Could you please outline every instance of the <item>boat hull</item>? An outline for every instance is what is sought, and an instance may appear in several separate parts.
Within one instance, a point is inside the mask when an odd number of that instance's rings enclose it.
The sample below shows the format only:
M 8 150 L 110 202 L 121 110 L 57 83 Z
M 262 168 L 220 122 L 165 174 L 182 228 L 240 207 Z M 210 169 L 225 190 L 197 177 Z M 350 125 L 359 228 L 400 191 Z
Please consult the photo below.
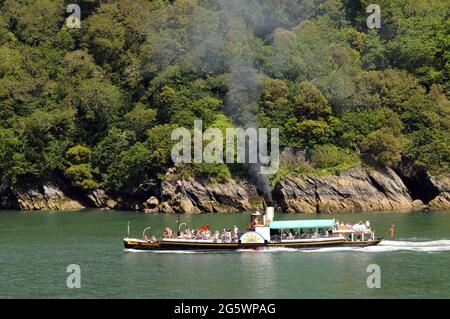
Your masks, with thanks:
M 344 244 L 345 247 L 365 247 L 378 245 L 383 239 L 384 238 L 379 238 L 377 239 L 365 241 L 346 241 Z
M 307 241 L 301 240 L 303 241 L 281 242 L 271 242 L 266 245 L 269 247 L 280 247 L 284 248 L 307 249 L 314 249 L 328 247 L 337 247 L 341 246 L 345 243 L 345 239 L 340 239 L 338 240 L 324 240 L 318 241 L 310 240 L 312 241 Z
M 236 243 L 221 243 L 207 242 L 203 243 L 199 242 L 175 241 L 168 241 L 148 242 L 142 241 L 124 240 L 124 249 L 145 250 L 164 250 L 168 251 L 181 250 L 195 250 L 193 251 L 202 250 L 235 250 L 241 248 L 240 244 Z
M 364 242 L 349 242 L 344 239 L 303 240 L 296 241 L 253 243 L 229 242 L 230 243 L 214 242 L 188 241 L 178 240 L 165 240 L 154 242 L 140 240 L 124 239 L 124 248 L 132 250 L 149 250 L 176 251 L 180 250 L 203 251 L 222 251 L 227 250 L 250 249 L 273 248 L 315 249 L 326 247 L 338 247 L 349 246 L 358 247 L 369 246 L 378 244 L 382 239 Z

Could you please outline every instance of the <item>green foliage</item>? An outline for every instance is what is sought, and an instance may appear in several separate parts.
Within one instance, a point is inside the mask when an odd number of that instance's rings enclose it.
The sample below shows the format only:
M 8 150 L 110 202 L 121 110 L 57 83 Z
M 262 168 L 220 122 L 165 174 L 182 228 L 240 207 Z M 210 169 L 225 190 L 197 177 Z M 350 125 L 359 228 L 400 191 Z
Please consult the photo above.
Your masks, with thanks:
M 300 161 L 296 161 L 294 158 L 284 157 L 281 161 L 279 170 L 274 175 L 270 176 L 270 182 L 272 186 L 276 185 L 282 178 L 287 177 L 298 177 L 310 175 L 319 175 L 317 171 L 308 163 Z
M 229 181 L 231 179 L 231 175 L 230 170 L 226 164 L 216 163 L 202 163 L 198 164 L 186 164 L 181 166 L 177 166 L 176 173 L 171 178 L 184 179 L 188 179 L 193 177 L 211 182 L 222 183 Z
M 131 190 L 130 188 L 136 187 L 145 181 L 152 173 L 149 166 L 149 162 L 151 157 L 151 152 L 144 143 L 138 142 L 127 150 L 120 153 L 116 161 L 111 164 L 109 174 L 105 181 L 105 185 L 108 190 L 115 192 Z
M 110 83 L 104 81 L 100 81 L 96 79 L 90 79 L 81 82 L 78 88 L 67 97 L 69 101 L 77 110 L 77 125 L 79 129 L 79 137 L 89 143 L 96 142 L 105 132 L 108 127 L 116 121 L 119 114 L 119 110 L 123 105 L 124 102 L 122 94 L 118 88 Z
M 311 83 L 307 82 L 301 82 L 298 88 L 299 92 L 294 98 L 294 107 L 298 117 L 308 119 L 321 119 L 326 118 L 331 115 L 331 108 L 328 104 L 328 102 L 324 95 Z
M 19 139 L 15 136 L 13 131 L 10 129 L 6 129 L 0 128 L 0 177 L 2 182 L 10 183 L 15 184 L 17 180 L 16 175 L 19 169 L 20 163 L 17 162 L 20 156 L 20 148 L 21 144 Z
M 87 24 L 85 36 L 85 40 L 92 51 L 97 61 L 101 64 L 107 64 L 113 67 L 120 67 L 123 57 L 125 42 L 126 30 L 120 20 L 120 11 L 116 4 L 105 3 L 100 6 L 96 14 L 89 17 L 85 23 Z
M 98 184 L 93 180 L 92 172 L 91 174 L 92 169 L 89 164 L 79 164 L 77 165 L 73 165 L 66 169 L 65 174 L 67 178 L 71 181 L 73 185 L 82 189 L 87 190 L 98 188 Z
M 81 145 L 77 145 L 72 147 L 66 152 L 66 156 L 68 167 L 65 171 L 65 175 L 71 182 L 73 186 L 78 187 L 84 190 L 88 190 L 97 188 L 98 186 L 97 182 L 93 179 L 92 168 L 90 162 L 91 161 L 92 151 L 87 147 Z
M 329 142 L 333 135 L 333 130 L 326 121 L 320 120 L 306 120 L 299 122 L 294 122 L 292 126 L 288 126 L 287 132 L 292 134 L 292 144 L 298 147 L 311 147 L 317 144 L 324 144 Z
M 416 159 L 415 163 L 419 166 L 428 171 L 434 175 L 448 174 L 450 167 L 449 161 L 448 160 L 450 156 L 450 135 L 449 130 L 444 131 L 436 130 L 432 130 L 428 128 L 424 128 L 413 133 L 410 142 L 407 146 L 407 155 Z
M 171 165 L 171 151 L 175 141 L 171 141 L 171 133 L 175 126 L 171 125 L 160 125 L 148 130 L 148 139 L 144 142 L 138 142 L 130 147 L 125 147 L 126 141 L 123 140 L 115 145 L 116 150 L 124 149 L 118 154 L 110 156 L 102 162 L 110 160 L 112 164 L 106 163 L 107 167 L 107 171 L 105 179 L 105 185 L 109 190 L 114 192 L 127 191 L 132 191 L 140 185 L 150 179 L 160 178 Z M 109 134 L 113 138 L 114 131 Z M 104 149 L 106 144 L 101 143 Z M 100 160 L 103 157 L 99 156 Z
M 92 153 L 90 149 L 87 147 L 81 145 L 77 145 L 73 147 L 72 147 L 66 152 L 66 156 L 69 163 L 73 165 L 81 164 L 83 163 L 90 162 Z
M 400 162 L 404 146 L 404 140 L 400 137 L 390 128 L 384 127 L 372 132 L 362 140 L 361 147 L 363 154 L 369 162 L 375 163 L 379 165 L 393 167 Z
M 139 140 L 141 140 L 146 136 L 147 130 L 152 128 L 156 124 L 156 120 L 157 112 L 155 109 L 147 108 L 141 104 L 137 104 L 131 111 L 124 115 L 123 120 L 124 118 L 124 125 L 123 123 L 124 128 L 133 131 L 136 135 Z
M 100 172 L 106 174 L 113 163 L 118 159 L 121 152 L 126 151 L 135 141 L 135 135 L 133 131 L 126 130 L 122 130 L 115 128 L 113 128 L 108 131 L 108 133 L 96 146 L 93 153 L 93 162 L 95 166 L 99 168 Z
M 333 171 L 334 173 L 356 166 L 361 163 L 359 156 L 354 152 L 348 150 L 344 150 L 339 148 L 334 145 L 326 144 L 328 145 L 318 145 L 313 149 L 312 154 L 312 160 L 314 167 L 319 169 Z
M 359 111 L 349 111 L 342 114 L 340 123 L 335 130 L 340 133 L 340 144 L 349 147 L 358 147 L 364 138 L 374 131 L 381 128 L 388 128 L 393 131 L 397 135 L 401 135 L 403 124 L 399 117 L 395 112 L 388 108 L 381 108 L 371 109 L 367 108 Z
M 64 1 L 60 0 L 34 0 L 30 1 L 25 5 L 21 4 L 20 1 L 6 1 L 6 7 L 10 5 L 8 2 L 18 2 L 17 4 L 11 4 L 11 13 L 15 15 L 16 25 L 16 29 L 14 30 L 18 37 L 20 39 L 28 44 L 33 45 L 44 43 L 48 43 L 52 41 L 54 35 L 58 30 L 64 19 L 63 15 L 61 13 L 64 7 Z
M 335 173 L 359 163 L 359 157 L 367 164 L 395 166 L 402 155 L 433 174 L 447 173 L 449 165 L 448 143 L 450 126 L 449 77 L 449 24 L 447 2 L 438 0 L 379 1 L 383 11 L 382 29 L 368 30 L 366 24 L 368 0 L 278 1 L 156 0 L 81 1 L 83 18 L 81 30 L 69 29 L 65 26 L 65 2 L 61 0 L 0 0 L 0 178 L 6 185 L 65 177 L 80 189 L 91 189 L 100 185 L 112 191 L 131 191 L 150 179 L 161 178 L 172 165 L 170 131 L 179 126 L 191 128 L 195 119 L 202 119 L 204 127 L 217 127 L 224 131 L 227 127 L 242 126 L 252 123 L 261 127 L 280 129 L 280 146 L 312 151 L 313 163 L 283 162 L 274 180 L 286 175 Z M 245 171 L 234 166 L 208 164 L 183 166 L 184 173 L 221 181 L 228 179 L 231 173 L 241 176 Z

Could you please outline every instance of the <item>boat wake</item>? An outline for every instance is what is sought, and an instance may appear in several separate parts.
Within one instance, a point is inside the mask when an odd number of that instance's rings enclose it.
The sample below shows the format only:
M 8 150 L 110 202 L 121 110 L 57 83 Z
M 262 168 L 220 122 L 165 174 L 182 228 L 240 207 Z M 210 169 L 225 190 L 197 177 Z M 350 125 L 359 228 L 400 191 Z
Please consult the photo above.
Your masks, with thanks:
M 307 252 L 319 252 L 342 251 L 347 251 L 370 252 L 387 252 L 404 251 L 427 252 L 439 252 L 450 251 L 450 240 L 419 241 L 401 241 L 384 240 L 380 244 L 376 246 L 360 247 L 341 247 L 325 248 L 310 250 L 301 250 Z
M 407 251 L 430 252 L 450 251 L 450 240 L 445 240 L 423 241 L 396 241 L 384 240 L 377 246 L 366 247 L 367 250 L 372 251 L 398 251 L 403 250 Z

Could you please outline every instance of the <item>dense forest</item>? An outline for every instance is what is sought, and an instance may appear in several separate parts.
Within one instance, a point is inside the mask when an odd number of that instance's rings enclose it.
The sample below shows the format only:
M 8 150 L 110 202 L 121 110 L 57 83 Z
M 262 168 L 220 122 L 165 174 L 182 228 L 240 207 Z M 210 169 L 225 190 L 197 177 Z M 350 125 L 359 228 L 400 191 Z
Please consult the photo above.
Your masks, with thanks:
M 0 0 L 0 178 L 3 185 L 24 185 L 49 181 L 63 181 L 83 191 L 102 187 L 111 193 L 131 192 L 144 182 L 161 180 L 171 166 L 172 130 L 180 126 L 191 128 L 195 119 L 202 119 L 204 127 L 226 128 L 254 123 L 261 127 L 280 129 L 280 148 L 308 152 L 309 161 L 282 160 L 279 172 L 270 178 L 273 183 L 285 175 L 334 174 L 357 165 L 397 167 L 404 160 L 434 175 L 449 173 L 450 145 L 450 105 L 449 101 L 450 45 L 449 3 L 441 0 L 379 0 L 382 23 L 380 29 L 368 29 L 366 8 L 372 0 L 120 0 Z M 201 176 L 220 181 L 247 174 L 238 164 L 192 164 L 177 168 L 179 176 Z M 81 29 L 68 29 L 65 23 L 67 3 L 78 3 L 81 8 Z

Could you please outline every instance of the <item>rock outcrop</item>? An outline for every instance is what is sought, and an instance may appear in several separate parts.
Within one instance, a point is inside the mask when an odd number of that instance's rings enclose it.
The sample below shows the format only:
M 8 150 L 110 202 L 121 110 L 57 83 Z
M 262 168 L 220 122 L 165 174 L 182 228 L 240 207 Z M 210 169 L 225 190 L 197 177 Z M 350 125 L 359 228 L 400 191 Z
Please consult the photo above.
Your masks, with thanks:
M 192 178 L 185 180 L 177 179 L 174 174 L 168 173 L 165 180 L 157 185 L 153 183 L 139 192 L 131 194 L 125 194 L 115 197 L 100 189 L 86 192 L 48 183 L 41 186 L 18 188 L 0 186 L 0 209 L 36 210 L 75 210 L 87 207 L 99 208 L 105 210 L 114 209 L 142 211 L 148 213 L 174 213 L 235 212 L 261 210 L 263 206 L 263 200 L 254 184 L 246 180 L 231 180 L 225 183 L 217 183 Z M 401 178 L 392 169 L 365 169 L 358 167 L 344 172 L 337 176 L 322 176 L 285 177 L 278 182 L 273 191 L 273 199 L 280 212 L 322 213 L 357 212 L 422 209 L 450 209 L 450 176 L 433 177 L 427 174 L 411 173 L 407 175 L 400 173 Z M 424 183 L 424 188 L 419 189 L 421 175 Z
M 283 212 L 322 213 L 353 212 L 363 212 L 381 210 L 404 210 L 413 208 L 412 200 L 406 187 L 398 175 L 392 169 L 376 170 L 366 170 L 359 167 L 347 171 L 337 176 L 315 177 L 311 176 L 307 177 L 287 177 L 281 180 L 276 186 L 274 190 L 274 198 Z
M 92 207 L 99 208 L 105 210 L 111 209 L 115 209 L 119 207 L 117 201 L 109 197 L 104 190 L 100 189 L 99 189 L 88 192 L 87 199 L 89 202 L 89 206 Z
M 18 189 L 10 187 L 4 187 L 1 191 L 0 200 L 0 207 L 4 209 L 36 210 L 77 210 L 85 207 L 78 200 L 69 197 L 57 186 L 50 184 L 46 184 L 40 187 L 35 187 L 24 190 L 25 189 Z
M 429 202 L 428 208 L 432 210 L 443 209 L 448 209 L 450 206 L 450 176 L 434 177 L 430 176 L 430 180 L 436 188 L 439 193 L 436 197 Z
M 262 208 L 262 198 L 259 196 L 255 186 L 246 181 L 231 181 L 219 184 L 203 181 L 199 181 L 192 179 L 187 180 L 167 180 L 162 183 L 161 188 L 161 202 L 158 207 L 160 212 L 200 213 L 201 212 L 235 212 L 253 210 Z

